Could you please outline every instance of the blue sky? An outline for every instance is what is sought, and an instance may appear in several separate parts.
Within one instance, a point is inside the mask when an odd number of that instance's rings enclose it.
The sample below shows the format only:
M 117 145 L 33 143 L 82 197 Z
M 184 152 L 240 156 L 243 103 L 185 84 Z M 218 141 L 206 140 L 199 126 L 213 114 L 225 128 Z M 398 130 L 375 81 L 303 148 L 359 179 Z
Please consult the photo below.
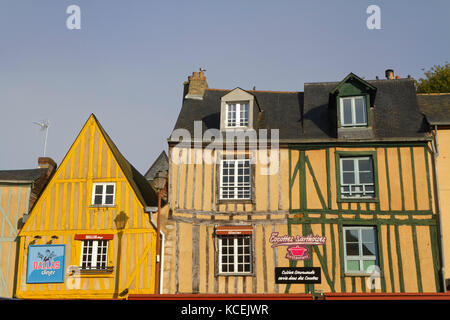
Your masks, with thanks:
M 450 0 L 413 1 L 318 0 L 274 1 L 254 0 L 178 1 L 120 0 L 1 0 L 0 8 L 0 170 L 34 168 L 43 151 L 44 135 L 32 121 L 50 120 L 47 154 L 59 164 L 90 114 L 94 113 L 124 155 L 141 173 L 145 172 L 163 149 L 167 150 L 167 139 L 175 123 L 181 106 L 183 83 L 192 72 L 204 67 L 209 86 L 213 88 L 235 88 L 290 91 L 302 91 L 304 82 L 339 81 L 351 72 L 367 79 L 384 78 L 384 69 L 393 68 L 397 76 L 423 77 L 423 70 L 450 60 Z M 81 8 L 81 30 L 69 30 L 66 26 L 66 8 L 73 3 Z M 373 3 L 381 8 L 381 30 L 370 30 L 366 27 L 367 7 Z

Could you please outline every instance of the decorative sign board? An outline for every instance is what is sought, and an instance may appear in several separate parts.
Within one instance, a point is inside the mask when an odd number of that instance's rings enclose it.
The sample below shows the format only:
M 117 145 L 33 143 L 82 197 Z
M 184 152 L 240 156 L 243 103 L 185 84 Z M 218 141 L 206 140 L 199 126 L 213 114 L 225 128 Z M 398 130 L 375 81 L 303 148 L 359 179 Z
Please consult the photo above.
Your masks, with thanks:
M 275 267 L 275 283 L 282 284 L 316 284 L 321 283 L 321 267 Z
M 26 279 L 27 283 L 60 283 L 64 282 L 65 244 L 57 244 L 55 245 L 30 245 L 28 248 L 28 254 L 27 275 Z
M 324 245 L 326 242 L 326 237 L 317 235 L 313 235 L 303 236 L 298 235 L 294 236 L 288 235 L 279 236 L 279 232 L 273 232 L 270 237 L 268 241 L 272 244 L 272 248 L 280 246 L 287 246 L 287 252 L 285 257 L 290 260 L 303 260 L 310 259 L 309 250 L 306 246 L 313 245 Z

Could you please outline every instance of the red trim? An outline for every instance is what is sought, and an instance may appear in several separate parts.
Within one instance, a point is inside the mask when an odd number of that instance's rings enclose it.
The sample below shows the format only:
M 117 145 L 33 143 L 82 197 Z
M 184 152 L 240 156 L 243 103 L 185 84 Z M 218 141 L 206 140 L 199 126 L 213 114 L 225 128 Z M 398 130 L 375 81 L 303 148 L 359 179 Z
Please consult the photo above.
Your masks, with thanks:
M 128 295 L 128 300 L 314 300 L 314 295 L 310 294 L 163 294 L 159 295 L 145 294 L 132 294 Z M 325 293 L 323 297 L 326 300 L 450 300 L 450 293 Z
M 251 235 L 253 231 L 253 230 L 252 226 L 246 225 L 248 226 L 217 226 L 215 230 L 217 235 Z
M 312 295 L 308 294 L 163 294 L 159 295 L 145 294 L 132 294 L 128 295 L 128 300 L 312 300 Z
M 76 234 L 74 239 L 77 240 L 112 240 L 114 237 L 114 235 L 112 234 Z

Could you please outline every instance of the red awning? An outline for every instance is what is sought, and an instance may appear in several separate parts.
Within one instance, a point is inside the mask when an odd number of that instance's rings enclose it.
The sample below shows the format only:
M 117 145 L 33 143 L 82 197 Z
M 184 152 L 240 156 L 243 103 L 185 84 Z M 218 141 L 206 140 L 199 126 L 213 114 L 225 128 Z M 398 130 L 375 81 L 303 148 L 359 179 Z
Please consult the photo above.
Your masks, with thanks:
M 217 235 L 251 235 L 253 231 L 253 227 L 250 225 L 246 225 L 248 226 L 217 226 L 215 230 Z

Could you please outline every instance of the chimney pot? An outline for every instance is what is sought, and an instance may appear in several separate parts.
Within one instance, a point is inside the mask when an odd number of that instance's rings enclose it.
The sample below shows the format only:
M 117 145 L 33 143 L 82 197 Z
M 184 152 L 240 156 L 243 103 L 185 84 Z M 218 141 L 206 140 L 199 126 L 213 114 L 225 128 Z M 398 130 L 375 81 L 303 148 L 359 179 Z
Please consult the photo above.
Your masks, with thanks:
M 392 69 L 387 69 L 385 72 L 386 79 L 392 80 L 393 78 L 394 80 L 394 70 Z

